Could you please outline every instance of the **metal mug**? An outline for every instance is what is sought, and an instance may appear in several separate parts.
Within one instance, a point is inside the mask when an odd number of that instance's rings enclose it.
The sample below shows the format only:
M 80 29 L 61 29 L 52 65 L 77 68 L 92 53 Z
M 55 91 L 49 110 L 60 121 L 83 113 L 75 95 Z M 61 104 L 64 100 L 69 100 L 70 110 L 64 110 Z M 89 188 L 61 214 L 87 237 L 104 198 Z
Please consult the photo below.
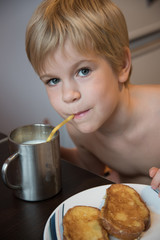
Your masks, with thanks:
M 28 201 L 38 201 L 42 200 L 47 199 L 55 195 L 60 191 L 61 187 L 61 175 L 60 152 L 59 135 L 59 131 L 56 132 L 52 140 L 46 143 L 46 140 L 54 127 L 44 124 L 34 124 L 17 128 L 10 133 L 9 137 L 10 149 L 13 154 L 8 158 L 7 158 L 2 167 L 2 177 L 5 184 L 10 188 L 14 190 L 15 196 L 21 199 Z M 11 172 L 15 183 L 11 183 L 8 177 L 8 172 Z

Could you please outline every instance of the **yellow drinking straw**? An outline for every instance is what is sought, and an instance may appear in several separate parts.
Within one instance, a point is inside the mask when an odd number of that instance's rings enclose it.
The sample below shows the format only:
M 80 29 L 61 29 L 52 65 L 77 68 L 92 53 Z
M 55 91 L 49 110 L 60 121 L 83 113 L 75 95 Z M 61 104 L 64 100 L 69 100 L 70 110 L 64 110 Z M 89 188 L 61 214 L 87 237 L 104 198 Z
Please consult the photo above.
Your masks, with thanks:
M 71 115 L 61 123 L 56 126 L 52 131 L 48 138 L 47 137 L 47 142 L 49 142 L 52 138 L 54 134 L 55 134 L 57 130 L 65 124 L 72 119 L 73 119 L 74 115 L 73 114 Z

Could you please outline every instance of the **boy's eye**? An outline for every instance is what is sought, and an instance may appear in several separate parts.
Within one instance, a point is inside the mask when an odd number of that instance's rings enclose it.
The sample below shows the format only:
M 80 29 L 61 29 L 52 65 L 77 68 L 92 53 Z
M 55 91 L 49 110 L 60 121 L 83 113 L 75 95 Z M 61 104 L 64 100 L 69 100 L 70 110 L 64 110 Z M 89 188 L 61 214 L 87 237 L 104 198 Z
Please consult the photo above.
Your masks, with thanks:
M 57 85 L 60 81 L 61 80 L 57 78 L 53 78 L 49 80 L 47 84 L 51 86 Z
M 90 73 L 90 69 L 87 68 L 83 68 L 78 71 L 78 75 L 83 77 L 84 76 L 88 75 Z

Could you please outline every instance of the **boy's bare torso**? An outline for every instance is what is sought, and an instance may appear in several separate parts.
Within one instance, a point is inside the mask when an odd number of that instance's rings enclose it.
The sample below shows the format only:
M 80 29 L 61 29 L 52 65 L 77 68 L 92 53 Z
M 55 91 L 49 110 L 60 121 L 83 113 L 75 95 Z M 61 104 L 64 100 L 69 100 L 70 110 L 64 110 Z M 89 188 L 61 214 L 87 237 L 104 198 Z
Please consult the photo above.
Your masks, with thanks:
M 154 166 L 160 168 L 160 87 L 158 86 L 148 87 L 134 86 L 130 89 L 132 105 L 133 107 L 131 124 L 120 132 L 110 132 L 104 134 L 97 131 L 97 132 L 89 134 L 79 134 L 75 131 L 75 135 L 77 139 L 77 145 L 80 146 L 80 149 L 84 149 L 84 153 L 88 152 L 88 158 L 87 155 L 83 159 L 83 152 L 82 155 L 83 162 L 79 164 L 83 166 L 90 170 L 98 173 L 101 168 L 101 163 L 107 165 L 115 170 L 120 174 L 121 182 L 133 182 L 150 184 L 150 179 L 148 173 L 149 169 Z

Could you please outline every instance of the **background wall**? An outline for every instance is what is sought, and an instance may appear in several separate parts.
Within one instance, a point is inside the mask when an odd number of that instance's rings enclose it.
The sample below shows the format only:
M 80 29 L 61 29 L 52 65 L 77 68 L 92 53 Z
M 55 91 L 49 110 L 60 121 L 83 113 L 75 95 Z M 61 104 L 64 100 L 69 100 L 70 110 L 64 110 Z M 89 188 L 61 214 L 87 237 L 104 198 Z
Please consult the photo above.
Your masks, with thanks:
M 132 83 L 140 84 L 153 83 L 153 84 L 160 83 L 160 0 L 113 0 L 120 8 L 125 16 L 129 32 L 130 45 L 132 54 L 132 58 L 133 70 L 131 78 Z
M 7 134 L 14 128 L 23 125 L 42 122 L 46 118 L 48 118 L 54 126 L 63 120 L 61 118 L 52 108 L 49 102 L 43 85 L 29 63 L 25 51 L 25 31 L 27 23 L 35 8 L 42 0 L 15 0 L 9 1 L 1 0 L 0 3 L 0 83 L 0 131 Z M 160 0 L 154 1 L 149 7 L 146 0 L 115 0 L 122 10 L 127 20 L 130 35 L 130 39 L 132 40 L 131 46 L 133 49 L 133 73 L 131 81 L 134 83 L 156 83 L 160 82 L 160 46 L 159 48 L 160 39 L 159 35 L 153 40 L 154 36 L 151 37 L 151 41 L 147 42 L 147 48 L 143 46 L 145 41 L 142 36 L 142 40 L 138 39 L 141 35 L 148 35 L 147 31 L 152 32 L 158 32 L 160 16 Z M 61 130 L 61 145 L 72 148 L 73 144 L 68 135 L 64 126 Z M 145 26 L 151 26 L 148 28 Z

